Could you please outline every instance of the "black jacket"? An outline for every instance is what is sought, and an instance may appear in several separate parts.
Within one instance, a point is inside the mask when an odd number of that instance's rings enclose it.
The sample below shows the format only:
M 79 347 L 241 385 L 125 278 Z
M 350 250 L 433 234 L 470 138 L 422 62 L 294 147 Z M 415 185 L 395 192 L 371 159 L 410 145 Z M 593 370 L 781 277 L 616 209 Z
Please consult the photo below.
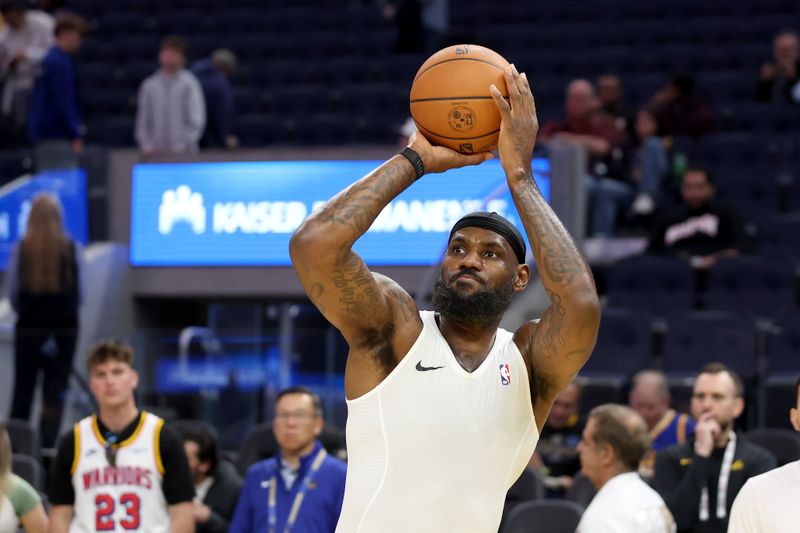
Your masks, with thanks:
M 202 503 L 211 508 L 212 513 L 209 521 L 204 524 L 197 524 L 196 533 L 226 533 L 229 527 L 229 523 L 234 513 L 243 482 L 231 463 L 221 462 L 217 466 L 214 473 L 214 481 Z
M 655 463 L 654 487 L 664 500 L 675 519 L 679 532 L 696 533 L 726 533 L 732 503 L 747 479 L 777 467 L 776 459 L 766 450 L 745 440 L 739 435 L 737 442 L 729 480 L 727 495 L 727 513 L 724 519 L 716 519 L 717 487 L 724 449 L 716 449 L 708 459 L 694 455 L 694 439 L 683 444 L 668 447 L 657 453 Z M 699 505 L 701 497 L 701 490 L 704 485 L 708 485 L 710 519 L 702 523 L 699 519 Z

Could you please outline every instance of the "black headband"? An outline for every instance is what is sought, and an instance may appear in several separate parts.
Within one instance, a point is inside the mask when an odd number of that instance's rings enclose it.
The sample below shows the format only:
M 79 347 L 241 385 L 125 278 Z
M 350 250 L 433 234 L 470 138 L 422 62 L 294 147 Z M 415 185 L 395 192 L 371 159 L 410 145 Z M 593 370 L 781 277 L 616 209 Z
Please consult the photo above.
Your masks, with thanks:
M 473 227 L 485 229 L 492 231 L 505 238 L 512 248 L 520 264 L 525 264 L 526 245 L 521 233 L 513 224 L 503 217 L 495 212 L 474 212 L 466 215 L 456 222 L 451 231 L 449 241 L 455 232 L 460 229 L 466 227 Z

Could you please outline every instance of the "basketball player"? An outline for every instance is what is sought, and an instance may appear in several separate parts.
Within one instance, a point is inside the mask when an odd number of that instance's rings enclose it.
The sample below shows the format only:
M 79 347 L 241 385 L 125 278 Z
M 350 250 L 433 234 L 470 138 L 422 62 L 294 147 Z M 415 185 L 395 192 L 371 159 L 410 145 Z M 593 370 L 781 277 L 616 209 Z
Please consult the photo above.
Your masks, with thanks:
M 433 293 L 436 312 L 420 311 L 404 289 L 387 277 L 371 272 L 351 247 L 389 202 L 423 175 L 479 163 L 492 157 L 487 153 L 463 155 L 442 147 L 431 146 L 420 134 L 413 133 L 408 147 L 335 197 L 303 223 L 291 240 L 290 251 L 295 268 L 311 300 L 342 333 L 351 348 L 344 375 L 349 414 L 347 433 L 349 462 L 343 508 L 337 528 L 338 533 L 450 532 L 489 533 L 498 530 L 505 494 L 523 470 L 532 453 L 555 396 L 570 382 L 593 350 L 601 311 L 591 275 L 570 237 L 540 193 L 532 177 L 531 160 L 538 127 L 534 102 L 526 76 L 510 66 L 505 73 L 509 102 L 492 86 L 491 91 L 502 118 L 499 142 L 501 162 L 551 303 L 540 322 L 528 322 L 513 333 L 497 328 L 514 292 L 523 291 L 530 278 L 523 237 L 508 221 L 494 213 L 476 213 L 463 217 L 453 228 Z
M 53 469 L 50 497 L 52 505 L 50 513 L 51 533 L 73 533 L 95 531 L 138 531 L 150 533 L 181 533 L 194 531 L 193 504 L 194 489 L 182 443 L 177 434 L 163 426 L 163 420 L 154 415 L 138 410 L 134 398 L 134 391 L 138 383 L 138 376 L 133 367 L 133 349 L 117 341 L 104 341 L 90 349 L 87 362 L 91 389 L 99 406 L 99 412 L 78 422 L 72 431 L 62 437 Z

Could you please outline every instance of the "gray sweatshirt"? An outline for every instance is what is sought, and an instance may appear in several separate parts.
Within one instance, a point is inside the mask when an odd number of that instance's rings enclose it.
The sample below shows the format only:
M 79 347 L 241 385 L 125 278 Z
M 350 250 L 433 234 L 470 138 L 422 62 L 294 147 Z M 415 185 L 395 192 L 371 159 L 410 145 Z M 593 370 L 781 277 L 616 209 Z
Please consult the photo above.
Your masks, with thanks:
M 187 70 L 183 69 L 170 76 L 161 69 L 143 81 L 139 91 L 135 131 L 135 137 L 141 150 L 146 151 L 181 153 L 194 152 L 198 151 L 198 142 L 205 127 L 206 115 L 204 97 L 199 83 L 194 75 Z

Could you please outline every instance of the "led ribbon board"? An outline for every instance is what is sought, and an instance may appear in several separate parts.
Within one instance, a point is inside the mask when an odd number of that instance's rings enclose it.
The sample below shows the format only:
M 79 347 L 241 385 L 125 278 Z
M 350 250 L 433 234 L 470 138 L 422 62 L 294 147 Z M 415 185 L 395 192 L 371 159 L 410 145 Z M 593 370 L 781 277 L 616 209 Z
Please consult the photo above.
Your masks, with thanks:
M 290 237 L 304 219 L 334 195 L 380 165 L 381 161 L 361 160 L 357 161 L 312 161 L 138 164 L 133 168 L 130 262 L 135 266 L 290 266 L 288 247 Z M 386 207 L 366 234 L 357 242 L 355 249 L 369 265 L 429 265 L 440 262 L 451 226 L 464 214 L 477 210 L 498 211 L 523 230 L 512 201 L 499 160 L 492 160 L 480 165 L 425 176 L 406 190 Z M 549 199 L 549 161 L 537 158 L 534 162 L 534 173 L 542 193 Z

